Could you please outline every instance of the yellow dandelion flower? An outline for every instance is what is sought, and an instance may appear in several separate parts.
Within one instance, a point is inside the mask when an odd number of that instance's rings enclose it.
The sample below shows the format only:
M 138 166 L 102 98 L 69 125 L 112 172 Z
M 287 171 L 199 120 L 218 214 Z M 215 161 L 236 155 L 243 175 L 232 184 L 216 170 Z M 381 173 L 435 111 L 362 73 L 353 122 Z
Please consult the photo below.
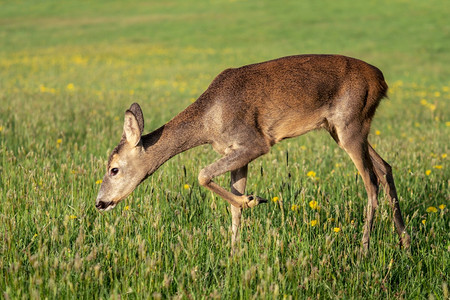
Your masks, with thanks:
M 426 223 L 426 219 L 424 219 L 421 221 L 424 226 Z
M 355 221 L 355 220 L 352 219 L 350 223 L 352 224 L 350 225 L 354 225 Z
M 100 179 L 95 182 L 97 185 L 102 183 L 102 179 Z
M 421 99 L 420 104 L 424 106 L 428 105 L 428 103 L 426 99 Z
M 446 158 L 447 156 L 447 154 L 445 153 L 441 155 L 442 158 Z M 0 131 L 1 131 L 1 130 L 0 129 Z
M 447 205 L 442 204 L 440 206 L 439 204 L 439 209 L 444 210 L 446 206 Z
M 309 205 L 311 209 L 315 210 L 319 208 L 318 202 L 314 200 L 313 200 L 309 202 Z
M 435 97 L 440 97 L 441 95 L 442 94 L 438 91 L 434 92 L 434 94 Z
M 188 184 L 184 184 L 183 188 L 186 190 L 190 189 L 190 185 Z
M 57 139 L 57 144 L 61 144 L 62 143 L 62 139 Z
M 279 197 L 276 196 L 272 198 L 273 203 L 274 202 L 278 202 L 279 201 Z
M 450 121 L 448 121 L 445 123 L 447 127 L 450 127 Z
M 70 91 L 73 90 L 75 89 L 73 88 L 75 88 L 73 83 L 69 83 L 66 87 L 66 89 Z
M 437 169 L 441 169 L 444 167 L 441 165 L 436 165 L 434 166 L 433 167 L 433 168 Z
M 33 238 L 36 238 L 38 235 L 36 232 L 33 236 Z
M 306 146 L 303 145 L 301 146 L 300 147 L 301 150 L 306 150 Z
M 298 205 L 294 204 L 292 204 L 291 209 L 293 211 L 297 211 L 299 207 Z
M 427 208 L 426 211 L 426 212 L 430 213 L 434 213 L 437 212 L 437 208 L 433 206 L 431 206 Z
M 431 170 L 426 170 L 425 173 L 428 177 L 431 173 Z
M 314 221 L 313 219 L 310 223 L 310 227 L 311 225 L 313 227 L 317 225 L 318 221 L 314 219 Z
M 124 210 L 127 211 L 129 210 L 129 206 L 127 206 L 129 205 L 125 206 Z
M 316 176 L 316 172 L 312 171 L 309 171 L 307 174 L 308 177 L 314 178 Z
M 376 130 L 375 133 L 375 135 L 380 135 L 382 133 L 378 130 Z
M 71 219 L 75 219 L 78 217 L 74 215 L 70 215 L 69 218 Z
M 335 227 L 334 226 L 333 231 L 336 233 L 340 232 L 341 229 L 339 227 Z

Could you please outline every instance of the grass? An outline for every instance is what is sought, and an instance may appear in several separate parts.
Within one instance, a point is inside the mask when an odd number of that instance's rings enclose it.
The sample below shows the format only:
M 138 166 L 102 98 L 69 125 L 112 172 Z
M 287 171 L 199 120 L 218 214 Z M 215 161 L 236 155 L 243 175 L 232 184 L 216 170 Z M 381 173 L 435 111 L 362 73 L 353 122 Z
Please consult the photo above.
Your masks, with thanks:
M 450 254 L 448 141 L 449 131 L 450 70 L 449 8 L 444 1 L 324 1 L 320 2 L 298 1 L 217 1 L 204 2 L 184 1 L 145 2 L 99 1 L 0 1 L 0 199 L 0 289 L 4 298 L 253 298 L 423 298 L 448 299 Z M 400 250 L 386 199 L 381 193 L 369 258 L 360 258 L 365 190 L 350 160 L 324 132 L 317 132 L 276 145 L 269 154 L 251 164 L 247 191 L 271 199 L 270 203 L 244 212 L 240 251 L 230 258 L 230 212 L 224 201 L 197 185 L 199 169 L 219 157 L 207 146 L 194 149 L 171 159 L 112 212 L 100 215 L 93 206 L 109 153 L 120 139 L 124 109 L 137 100 L 143 108 L 147 132 L 161 125 L 197 98 L 221 69 L 297 53 L 338 53 L 357 57 L 382 68 L 390 86 L 390 99 L 383 101 L 374 120 L 370 140 L 377 150 L 393 167 L 402 210 L 413 240 L 410 252 Z M 226 187 L 229 177 L 222 175 L 217 181 Z

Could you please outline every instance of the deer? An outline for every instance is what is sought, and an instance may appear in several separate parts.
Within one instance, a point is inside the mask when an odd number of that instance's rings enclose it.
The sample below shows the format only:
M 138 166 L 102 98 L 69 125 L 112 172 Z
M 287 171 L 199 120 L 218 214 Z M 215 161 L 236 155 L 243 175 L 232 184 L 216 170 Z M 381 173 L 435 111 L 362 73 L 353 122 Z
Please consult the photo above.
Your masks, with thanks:
M 268 201 L 258 196 L 245 194 L 249 163 L 268 152 L 273 145 L 285 139 L 297 137 L 311 131 L 321 129 L 327 130 L 334 140 L 350 157 L 363 180 L 368 199 L 366 208 L 361 251 L 368 254 L 370 235 L 378 202 L 379 184 L 383 186 L 393 212 L 392 216 L 401 246 L 406 249 L 410 247 L 411 240 L 403 221 L 391 166 L 378 154 L 368 141 L 371 122 L 381 100 L 387 96 L 388 87 L 382 72 L 376 67 L 361 60 L 340 55 L 325 55 L 316 54 L 288 56 L 268 61 L 225 70 L 216 77 L 198 99 L 165 124 L 148 134 L 143 135 L 144 119 L 141 107 L 135 102 L 126 110 L 121 140 L 109 156 L 106 173 L 101 184 L 95 206 L 100 211 L 107 211 L 113 208 L 170 158 L 189 149 L 208 143 L 222 157 L 201 169 L 198 175 L 198 183 L 222 198 L 231 205 L 231 248 L 235 249 L 238 239 L 243 209 L 253 208 Z M 219 185 L 212 179 L 227 172 L 231 174 L 230 191 Z

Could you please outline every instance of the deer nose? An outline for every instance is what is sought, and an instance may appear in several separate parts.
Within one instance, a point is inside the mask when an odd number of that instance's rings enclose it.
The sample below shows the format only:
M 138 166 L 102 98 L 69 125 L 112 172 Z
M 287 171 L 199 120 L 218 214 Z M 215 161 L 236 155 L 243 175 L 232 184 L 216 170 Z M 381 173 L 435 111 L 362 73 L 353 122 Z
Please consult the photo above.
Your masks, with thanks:
M 99 210 L 103 210 L 107 208 L 114 203 L 111 200 L 110 202 L 98 201 L 95 205 L 95 207 Z

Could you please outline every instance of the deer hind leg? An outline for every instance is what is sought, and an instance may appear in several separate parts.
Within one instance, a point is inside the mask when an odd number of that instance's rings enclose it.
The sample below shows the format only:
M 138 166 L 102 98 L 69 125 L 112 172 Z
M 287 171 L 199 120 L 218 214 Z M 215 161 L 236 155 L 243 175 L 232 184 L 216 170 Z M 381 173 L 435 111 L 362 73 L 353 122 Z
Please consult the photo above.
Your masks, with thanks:
M 268 147 L 255 147 L 254 143 L 251 149 L 242 147 L 234 150 L 230 153 L 208 166 L 201 170 L 198 176 L 199 183 L 221 197 L 235 207 L 240 208 L 254 207 L 261 203 L 267 202 L 267 200 L 251 195 L 248 196 L 244 195 L 237 195 L 224 189 L 224 188 L 215 183 L 212 179 L 217 176 L 227 172 L 239 169 L 245 166 L 250 162 L 260 156 L 268 152 Z
M 245 191 L 247 179 L 248 164 L 243 167 L 238 169 L 231 172 L 231 191 L 234 195 L 241 196 L 245 194 Z M 241 221 L 242 208 L 239 208 L 231 205 L 232 225 L 232 238 L 231 242 L 232 254 L 234 253 L 236 245 L 239 241 L 239 232 Z
M 362 126 L 358 124 L 350 124 L 350 126 L 345 127 L 345 130 L 337 130 L 337 132 L 332 133 L 333 138 L 338 141 L 339 145 L 347 152 L 358 170 L 363 180 L 368 197 L 368 204 L 366 210 L 366 219 L 362 241 L 363 245 L 363 253 L 368 254 L 370 235 L 372 229 L 374 216 L 378 203 L 378 183 L 376 174 L 369 153 L 367 137 L 370 124 L 366 124 Z
M 377 175 L 378 179 L 382 184 L 386 193 L 388 196 L 391 206 L 393 210 L 393 220 L 402 245 L 404 248 L 408 248 L 410 245 L 411 239 L 405 228 L 404 222 L 402 217 L 399 203 L 391 167 L 388 163 L 381 158 L 378 153 L 374 150 L 369 143 L 369 153 Z

